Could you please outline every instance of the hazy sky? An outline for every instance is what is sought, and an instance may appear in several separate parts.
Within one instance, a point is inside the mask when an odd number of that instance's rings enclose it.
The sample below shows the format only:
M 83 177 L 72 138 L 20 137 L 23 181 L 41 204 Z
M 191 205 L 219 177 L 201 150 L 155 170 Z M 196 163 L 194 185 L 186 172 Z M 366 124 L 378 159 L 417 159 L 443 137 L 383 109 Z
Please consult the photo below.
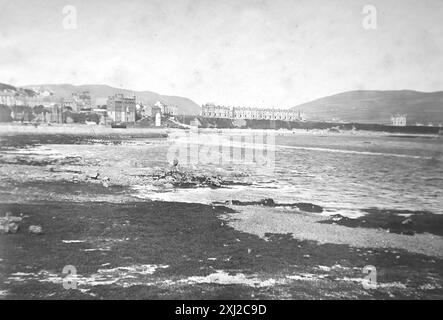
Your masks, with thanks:
M 425 91 L 443 91 L 443 0 L 306 0 L 265 0 L 261 1 L 239 0 L 129 0 L 125 1 L 41 0 L 0 0 L 0 81 L 17 85 L 47 83 L 104 84 L 136 90 L 149 90 L 164 94 L 186 96 L 200 104 L 211 101 L 222 104 L 254 106 L 291 106 L 327 95 L 355 89 L 411 89 Z M 374 5 L 377 10 L 377 30 L 367 30 L 362 27 L 363 5 Z M 63 29 L 63 8 L 72 4 L 77 10 L 77 30 Z

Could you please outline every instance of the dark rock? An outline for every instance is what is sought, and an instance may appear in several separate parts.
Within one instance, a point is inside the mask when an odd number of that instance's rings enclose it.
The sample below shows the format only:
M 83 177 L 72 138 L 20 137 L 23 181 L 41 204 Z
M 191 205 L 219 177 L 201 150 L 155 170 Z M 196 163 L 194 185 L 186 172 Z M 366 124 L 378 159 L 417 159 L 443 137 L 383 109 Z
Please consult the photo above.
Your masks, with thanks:
M 29 233 L 38 235 L 43 234 L 43 230 L 41 226 L 33 225 L 31 225 L 28 230 L 29 232 Z
M 97 180 L 99 176 L 99 173 L 97 172 L 93 174 L 88 175 L 90 176 L 87 176 L 91 179 Z
M 225 204 L 238 205 L 246 206 L 249 205 L 258 205 L 270 207 L 295 207 L 303 211 L 316 213 L 320 213 L 323 212 L 323 208 L 320 206 L 309 203 L 277 203 L 271 198 L 267 198 L 259 201 L 246 201 L 234 200 L 226 201 Z
M 300 209 L 300 210 L 308 212 L 319 213 L 323 212 L 323 208 L 320 206 L 309 203 L 297 203 L 294 205 Z
M 217 176 L 200 175 L 191 173 L 174 170 L 170 170 L 168 171 L 164 171 L 157 174 L 153 175 L 153 178 L 158 181 L 165 181 L 165 183 L 169 183 L 178 188 L 206 187 L 216 188 L 220 188 L 226 183 L 221 177 Z
M 423 233 L 430 233 L 436 235 L 443 236 L 443 215 L 433 213 L 425 211 L 414 211 L 390 209 L 384 209 L 370 208 L 368 209 L 362 209 L 362 211 L 368 213 L 364 216 L 352 219 L 337 215 L 331 216 L 329 220 L 320 221 L 320 223 L 334 223 L 349 227 L 354 227 L 371 228 L 385 230 L 386 232 L 407 235 L 413 235 Z M 402 215 L 409 213 L 410 217 L 406 218 Z
M 272 198 L 266 198 L 268 199 L 263 199 L 259 201 L 247 201 L 233 200 L 229 200 L 224 203 L 226 204 L 237 205 L 242 206 L 255 205 L 267 206 L 272 207 L 279 206 L 279 204 L 276 204 Z
M 337 132 L 337 133 L 341 132 L 338 126 L 334 127 L 332 127 L 327 130 L 330 132 Z
M 19 225 L 17 223 L 11 222 L 9 223 L 0 223 L 0 233 L 8 233 L 13 234 L 17 233 L 18 229 L 19 229 Z
M 10 212 L 8 212 L 4 217 L 0 217 L 0 233 L 5 233 L 14 234 L 18 232 L 19 228 L 19 222 L 23 221 L 22 220 L 22 219 L 23 218 L 19 217 L 12 216 Z
M 333 215 L 329 218 L 333 221 L 336 222 L 340 221 L 345 218 L 345 217 L 339 214 L 334 214 L 336 215 Z
M 266 198 L 268 199 L 263 199 L 259 202 L 264 206 L 272 206 L 272 207 L 276 206 L 276 205 L 273 199 L 271 198 Z

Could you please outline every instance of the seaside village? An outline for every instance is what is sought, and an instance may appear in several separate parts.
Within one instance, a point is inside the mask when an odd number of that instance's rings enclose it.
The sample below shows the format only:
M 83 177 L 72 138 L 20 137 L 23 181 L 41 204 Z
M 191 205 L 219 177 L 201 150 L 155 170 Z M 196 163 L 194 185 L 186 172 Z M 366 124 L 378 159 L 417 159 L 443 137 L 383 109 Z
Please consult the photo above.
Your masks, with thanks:
M 151 104 L 142 103 L 135 95 L 129 96 L 120 93 L 110 96 L 106 99 L 93 99 L 89 91 L 74 92 L 67 98 L 58 97 L 52 92 L 41 88 L 21 89 L 4 87 L 0 89 L 0 122 L 43 123 L 77 123 L 111 125 L 122 125 L 140 123 L 144 123 L 150 126 L 162 126 L 163 119 L 170 119 L 175 121 L 179 113 L 178 107 L 162 101 L 157 101 Z M 214 118 L 238 120 L 242 119 L 259 120 L 306 121 L 300 110 L 269 108 L 231 107 L 207 103 L 201 106 L 200 116 L 204 118 Z M 390 119 L 390 125 L 395 126 L 407 126 L 407 114 L 393 114 Z M 191 123 L 199 123 L 196 117 Z M 425 125 L 416 123 L 417 127 Z
M 161 116 L 169 116 L 173 117 L 178 115 L 178 107 L 174 105 L 169 105 L 161 101 L 158 101 L 152 105 L 146 105 L 137 100 L 136 96 L 126 96 L 122 94 L 117 94 L 108 97 L 104 104 L 98 104 L 93 101 L 90 92 L 86 91 L 78 93 L 74 93 L 68 98 L 64 98 L 56 97 L 53 93 L 46 90 L 41 91 L 33 90 L 24 94 L 18 94 L 14 91 L 2 90 L 0 93 L 0 121 L 43 123 L 75 123 L 98 124 L 133 123 L 144 118 L 152 118 L 157 120 L 157 126 Z
M 108 97 L 105 104 L 96 104 L 93 100 L 89 91 L 74 93 L 68 98 L 56 97 L 51 91 L 34 89 L 19 95 L 15 90 L 0 90 L 0 104 L 3 108 L 0 112 L 1 122 L 10 117 L 9 121 L 40 123 L 75 123 L 98 124 L 128 124 L 137 122 L 144 119 L 153 119 L 154 126 L 161 126 L 162 117 L 173 118 L 178 116 L 178 107 L 159 100 L 151 105 L 147 105 L 137 100 L 136 96 L 126 96 L 122 94 L 117 94 Z M 280 120 L 285 121 L 304 121 L 300 111 L 296 112 L 288 109 L 232 107 L 222 106 L 208 103 L 202 106 L 200 117 L 211 118 Z

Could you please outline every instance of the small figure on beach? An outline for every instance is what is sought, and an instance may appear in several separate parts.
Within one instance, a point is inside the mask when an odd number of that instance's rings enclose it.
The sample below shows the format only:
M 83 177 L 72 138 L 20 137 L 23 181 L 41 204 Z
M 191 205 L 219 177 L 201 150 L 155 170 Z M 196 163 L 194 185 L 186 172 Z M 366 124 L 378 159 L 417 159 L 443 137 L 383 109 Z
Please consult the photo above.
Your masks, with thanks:
M 174 158 L 172 165 L 172 170 L 175 171 L 179 171 L 178 168 L 178 166 L 179 162 L 177 158 Z

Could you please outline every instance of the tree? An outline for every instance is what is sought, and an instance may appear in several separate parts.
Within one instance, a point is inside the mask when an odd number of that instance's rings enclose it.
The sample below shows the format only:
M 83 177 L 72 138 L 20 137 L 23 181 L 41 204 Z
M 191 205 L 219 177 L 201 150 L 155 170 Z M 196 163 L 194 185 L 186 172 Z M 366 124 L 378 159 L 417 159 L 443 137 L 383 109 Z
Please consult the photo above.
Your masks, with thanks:
M 142 118 L 141 110 L 136 110 L 135 115 L 135 121 L 141 120 Z
M 46 110 L 45 109 L 43 105 L 38 105 L 40 106 L 34 106 L 33 111 L 33 113 L 37 115 L 42 113 Z
M 97 124 L 98 124 L 100 120 L 100 116 L 98 114 L 94 113 L 91 113 L 86 116 L 86 121 L 92 121 L 96 123 Z

